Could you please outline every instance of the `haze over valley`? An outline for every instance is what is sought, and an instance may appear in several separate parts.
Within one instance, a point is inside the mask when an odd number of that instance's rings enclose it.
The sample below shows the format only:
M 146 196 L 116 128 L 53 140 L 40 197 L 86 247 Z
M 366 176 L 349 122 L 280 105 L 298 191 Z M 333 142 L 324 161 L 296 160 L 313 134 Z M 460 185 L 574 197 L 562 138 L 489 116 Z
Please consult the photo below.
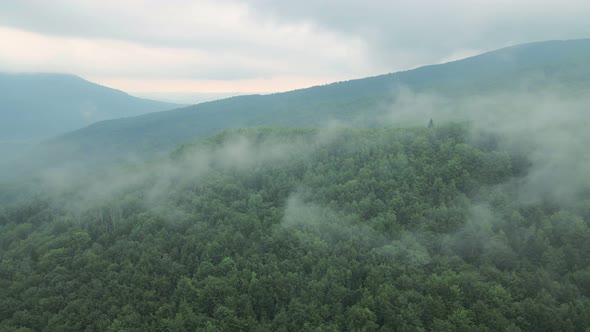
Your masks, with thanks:
M 7 159 L 12 159 L 21 151 L 48 139 L 86 126 L 99 121 L 132 116 L 175 108 L 177 104 L 160 102 L 132 97 L 124 92 L 97 85 L 72 75 L 56 74 L 26 74 L 0 73 L 0 153 Z

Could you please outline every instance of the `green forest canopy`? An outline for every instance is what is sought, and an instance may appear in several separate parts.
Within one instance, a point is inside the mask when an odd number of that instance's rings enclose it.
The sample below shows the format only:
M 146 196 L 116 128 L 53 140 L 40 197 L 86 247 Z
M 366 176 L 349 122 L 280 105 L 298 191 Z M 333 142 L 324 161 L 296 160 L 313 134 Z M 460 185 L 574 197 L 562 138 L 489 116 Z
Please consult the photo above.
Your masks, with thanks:
M 565 203 L 550 194 L 523 199 L 533 166 L 530 149 L 513 149 L 501 136 L 473 134 L 467 125 L 452 124 L 427 128 L 342 129 L 329 131 L 306 129 L 255 129 L 227 131 L 177 150 L 170 158 L 77 178 L 69 184 L 56 172 L 46 174 L 34 196 L 0 207 L 0 331 L 241 331 L 427 331 L 584 331 L 590 324 L 590 193 L 586 187 Z

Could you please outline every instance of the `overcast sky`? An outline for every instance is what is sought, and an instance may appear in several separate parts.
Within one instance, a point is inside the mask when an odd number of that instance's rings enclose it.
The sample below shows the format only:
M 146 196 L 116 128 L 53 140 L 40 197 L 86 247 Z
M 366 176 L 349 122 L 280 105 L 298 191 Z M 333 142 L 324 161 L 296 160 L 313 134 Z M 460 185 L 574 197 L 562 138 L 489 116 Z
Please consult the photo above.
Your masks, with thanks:
M 292 1 L 262 0 L 231 1 L 147 0 L 19 0 L 0 2 L 0 71 L 72 73 L 93 81 L 136 94 L 157 93 L 161 95 L 170 94 L 248 92 L 273 92 L 409 69 L 422 65 L 447 61 L 518 43 L 543 40 L 590 38 L 590 1 L 586 0 L 372 0 L 359 1 L 339 0 Z

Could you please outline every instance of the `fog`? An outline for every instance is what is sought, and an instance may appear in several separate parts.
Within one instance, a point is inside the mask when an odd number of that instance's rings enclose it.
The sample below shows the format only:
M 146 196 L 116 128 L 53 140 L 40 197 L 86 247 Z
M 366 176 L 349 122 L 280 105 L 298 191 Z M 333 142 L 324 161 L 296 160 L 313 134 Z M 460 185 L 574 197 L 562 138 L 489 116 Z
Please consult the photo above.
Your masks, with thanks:
M 305 200 L 305 191 L 301 191 L 291 194 L 287 200 L 280 230 L 293 231 L 301 241 L 311 248 L 320 249 L 340 243 L 353 243 L 362 256 L 376 256 L 383 261 L 395 261 L 410 265 L 420 266 L 430 262 L 430 255 L 427 249 L 421 243 L 424 239 L 411 232 L 404 231 L 391 238 L 379 232 L 368 225 L 365 220 L 355 215 L 347 215 L 324 206 L 314 203 Z
M 519 193 L 512 204 L 525 206 L 550 201 L 565 207 L 579 207 L 586 200 L 590 189 L 590 134 L 588 130 L 590 97 L 566 91 L 562 85 L 536 90 L 523 87 L 516 90 L 452 98 L 442 94 L 417 92 L 401 87 L 393 98 L 396 102 L 383 108 L 388 111 L 377 122 L 386 127 L 426 126 L 431 118 L 437 127 L 454 122 L 464 123 L 470 129 L 467 143 L 485 149 L 496 149 L 522 158 L 524 175 L 483 190 L 488 192 L 510 190 Z M 270 130 L 236 130 L 223 133 L 211 139 L 184 146 L 170 156 L 147 162 L 139 160 L 90 171 L 84 166 L 72 164 L 43 169 L 38 176 L 32 191 L 60 197 L 57 204 L 77 217 L 94 212 L 100 220 L 104 213 L 112 214 L 108 218 L 121 218 L 123 207 L 129 200 L 140 201 L 142 209 L 166 214 L 166 218 L 172 220 L 188 213 L 175 205 L 173 194 L 182 188 L 190 190 L 219 172 L 259 172 L 270 165 L 281 167 L 311 157 L 318 149 L 334 143 L 341 134 L 354 127 L 354 123 L 333 119 L 317 130 L 306 130 L 278 139 L 265 136 Z M 402 230 L 392 235 L 385 235 L 370 226 L 359 216 L 346 214 L 315 201 L 304 186 L 292 192 L 285 201 L 281 228 L 294 233 L 311 246 L 324 246 L 341 241 L 354 242 L 367 253 L 387 259 L 406 260 L 408 264 L 423 265 L 430 261 L 428 241 L 420 232 Z M 470 215 L 464 221 L 464 225 L 440 239 L 444 249 L 451 253 L 469 256 L 510 251 L 504 243 L 490 229 L 506 222 L 491 208 L 489 198 L 482 196 L 480 200 L 474 199 Z
M 140 195 L 144 210 L 165 206 L 170 207 L 171 194 L 181 188 L 188 189 L 197 185 L 213 173 L 255 170 L 268 164 L 280 164 L 292 160 L 304 158 L 320 146 L 328 144 L 338 129 L 334 127 L 326 132 L 306 131 L 310 136 L 296 136 L 292 139 L 281 141 L 272 141 L 252 135 L 253 131 L 229 131 L 219 135 L 220 140 L 217 144 L 199 143 L 182 147 L 170 156 L 151 161 L 131 160 L 122 165 L 112 165 L 96 169 L 89 169 L 87 165 L 74 163 L 41 169 L 34 179 L 31 193 L 61 197 L 59 204 L 64 204 L 69 211 L 78 215 L 92 209 L 107 206 L 119 206 L 127 195 L 134 196 Z
M 0 53 L 0 70 L 8 71 L 0 87 L 0 248 L 0 331 L 588 331 L 590 318 L 590 2 L 456 0 L 340 1 L 201 0 L 131 1 L 18 0 L 0 2 L 0 37 L 6 46 Z
M 390 111 L 382 120 L 393 126 L 427 125 L 430 118 L 436 124 L 443 124 L 451 121 L 467 123 L 471 130 L 470 143 L 478 145 L 488 134 L 498 138 L 499 148 L 517 154 L 525 154 L 530 165 L 525 178 L 518 180 L 521 194 L 520 198 L 523 202 L 532 203 L 547 198 L 565 203 L 590 189 L 590 132 L 587 128 L 590 124 L 590 96 L 568 89 L 566 85 L 556 84 L 539 89 L 534 89 L 526 85 L 507 91 L 450 98 L 440 94 L 414 92 L 406 88 L 402 88 L 394 103 L 388 106 Z

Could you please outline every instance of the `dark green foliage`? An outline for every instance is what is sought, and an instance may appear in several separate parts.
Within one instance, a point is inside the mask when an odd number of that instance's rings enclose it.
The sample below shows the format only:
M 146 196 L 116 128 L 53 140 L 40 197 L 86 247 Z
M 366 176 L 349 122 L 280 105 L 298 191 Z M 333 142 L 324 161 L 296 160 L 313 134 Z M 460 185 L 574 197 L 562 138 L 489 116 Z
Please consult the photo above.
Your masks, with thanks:
M 52 195 L 0 209 L 0 330 L 91 331 L 346 331 L 582 331 L 590 325 L 590 224 L 582 209 L 518 202 L 518 185 L 509 185 L 527 169 L 513 163 L 523 157 L 498 149 L 493 137 L 471 143 L 462 125 L 407 129 L 348 129 L 327 133 L 310 130 L 271 129 L 230 131 L 177 150 L 171 165 L 189 164 L 179 175 L 169 177 L 163 172 L 113 192 L 107 197 L 84 203 L 75 200 L 92 186 L 72 194 Z M 195 165 L 216 151 L 223 157 L 209 157 L 206 171 Z M 250 152 L 244 158 L 225 157 L 225 151 Z M 230 147 L 245 140 L 249 144 L 236 151 Z M 67 207 L 71 203 L 79 203 L 75 211 Z

